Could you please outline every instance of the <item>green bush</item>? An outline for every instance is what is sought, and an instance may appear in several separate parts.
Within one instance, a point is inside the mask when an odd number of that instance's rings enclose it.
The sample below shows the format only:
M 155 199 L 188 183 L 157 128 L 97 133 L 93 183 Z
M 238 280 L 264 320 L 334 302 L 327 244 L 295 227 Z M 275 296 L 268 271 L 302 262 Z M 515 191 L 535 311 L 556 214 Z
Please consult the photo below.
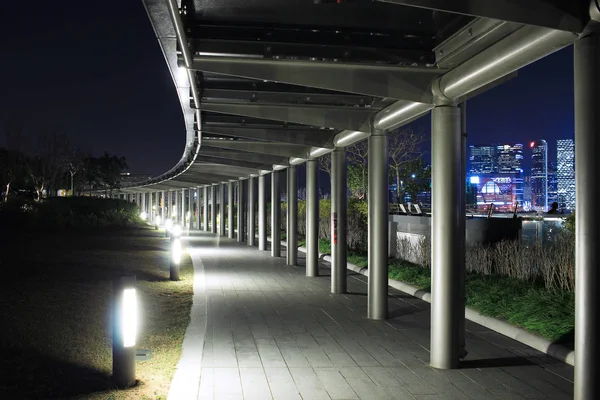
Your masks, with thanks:
M 0 220 L 4 226 L 9 226 L 19 229 L 83 229 L 122 226 L 140 223 L 138 205 L 119 199 L 108 199 L 84 197 L 57 197 L 44 200 L 38 203 L 22 201 L 4 205 L 0 211 Z

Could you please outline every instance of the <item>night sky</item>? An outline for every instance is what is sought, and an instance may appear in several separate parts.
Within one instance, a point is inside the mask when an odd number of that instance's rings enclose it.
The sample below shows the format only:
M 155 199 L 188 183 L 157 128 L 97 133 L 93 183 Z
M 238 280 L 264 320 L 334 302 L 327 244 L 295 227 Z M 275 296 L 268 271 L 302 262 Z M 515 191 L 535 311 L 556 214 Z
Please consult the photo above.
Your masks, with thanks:
M 0 5 L 0 41 L 2 52 L 0 71 L 2 86 L 0 90 L 0 131 L 10 122 L 22 126 L 26 132 L 64 132 L 73 138 L 78 147 L 98 155 L 105 151 L 127 158 L 131 173 L 161 174 L 173 166 L 181 157 L 185 140 L 183 120 L 176 92 L 164 59 L 141 0 L 107 0 L 89 3 L 66 0 L 60 2 L 38 1 L 21 2 L 5 1 Z M 520 142 L 526 145 L 531 140 L 541 138 L 549 141 L 549 160 L 556 158 L 556 139 L 572 138 L 574 132 L 572 47 L 568 47 L 519 71 L 519 77 L 468 101 L 468 144 L 482 144 Z M 430 119 L 428 115 L 413 123 L 415 128 L 430 132 Z M 0 146 L 4 145 L 4 135 L 0 134 Z M 526 146 L 525 159 L 531 158 Z

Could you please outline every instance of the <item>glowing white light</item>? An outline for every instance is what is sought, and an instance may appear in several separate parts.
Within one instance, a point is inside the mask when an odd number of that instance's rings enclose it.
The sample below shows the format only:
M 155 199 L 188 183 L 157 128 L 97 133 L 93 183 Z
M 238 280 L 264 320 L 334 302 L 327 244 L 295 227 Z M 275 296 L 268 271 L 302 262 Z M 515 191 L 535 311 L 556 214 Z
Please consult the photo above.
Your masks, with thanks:
M 172 234 L 177 237 L 181 236 L 182 232 L 182 228 L 179 224 L 175 224 L 172 229 Z
M 161 223 L 161 218 L 160 216 L 156 216 L 155 219 L 155 223 L 156 225 L 160 225 Z
M 182 255 L 182 246 L 181 241 L 178 237 L 172 241 L 172 246 L 171 250 L 172 260 L 173 264 L 178 265 L 180 264 Z
M 186 215 L 186 218 L 189 219 L 190 217 L 190 212 L 188 211 Z
M 165 222 L 165 230 L 170 231 L 172 228 L 173 224 L 172 220 L 168 219 Z
M 378 126 L 384 125 L 389 121 L 396 118 L 401 116 L 406 113 L 419 106 L 423 104 L 422 103 L 414 102 L 410 104 L 395 111 L 390 113 L 384 117 L 380 119 L 377 123 Z
M 480 177 L 478 176 L 471 176 L 470 179 L 470 183 L 473 184 L 479 184 L 480 182 Z
M 121 318 L 123 345 L 125 347 L 134 347 L 136 344 L 137 326 L 138 322 L 137 309 L 137 296 L 135 288 L 128 288 L 123 291 L 122 303 Z
M 145 212 L 141 212 L 140 214 L 140 218 L 145 221 L 147 218 L 147 213 Z
M 331 152 L 331 149 L 315 147 L 310 149 L 309 156 L 312 157 L 316 158 Z
M 175 217 L 177 216 L 177 213 L 174 209 L 172 212 L 172 216 Z
M 342 147 L 348 144 L 350 144 L 364 136 L 364 137 L 368 137 L 368 133 L 357 131 L 353 131 L 355 132 L 350 133 L 344 137 L 336 141 L 335 140 L 335 145 L 339 147 Z

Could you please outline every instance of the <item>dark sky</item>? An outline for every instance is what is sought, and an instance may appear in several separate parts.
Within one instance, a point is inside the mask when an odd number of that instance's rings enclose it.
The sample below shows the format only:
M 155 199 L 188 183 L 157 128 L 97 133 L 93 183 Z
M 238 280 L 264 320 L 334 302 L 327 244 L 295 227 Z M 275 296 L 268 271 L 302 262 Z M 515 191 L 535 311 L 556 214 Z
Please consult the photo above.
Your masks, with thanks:
M 79 1 L 64 0 L 59 2 L 29 1 L 26 6 L 16 1 L 2 1 L 0 7 L 0 42 L 2 53 L 0 64 L 0 130 L 9 122 L 21 124 L 29 132 L 61 131 L 69 134 L 81 148 L 99 154 L 105 151 L 126 157 L 132 173 L 160 174 L 173 166 L 182 154 L 185 138 L 183 120 L 174 86 L 141 0 L 107 0 L 85 4 Z M 572 48 L 568 47 L 521 70 L 518 77 L 467 102 L 469 144 L 520 142 L 524 144 L 536 138 L 546 139 L 550 144 L 549 159 L 555 159 L 556 139 L 573 137 L 573 84 Z M 429 133 L 431 119 L 424 117 L 413 124 Z M 5 138 L 0 134 L 0 147 Z

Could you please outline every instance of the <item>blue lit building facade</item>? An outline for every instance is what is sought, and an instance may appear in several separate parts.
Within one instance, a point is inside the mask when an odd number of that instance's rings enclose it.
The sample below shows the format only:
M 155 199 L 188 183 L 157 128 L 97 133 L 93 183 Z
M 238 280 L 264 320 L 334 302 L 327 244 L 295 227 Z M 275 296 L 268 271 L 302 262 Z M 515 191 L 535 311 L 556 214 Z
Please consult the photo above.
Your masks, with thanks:
M 532 207 L 534 210 L 544 212 L 548 210 L 548 149 L 547 142 L 542 139 L 530 142 L 530 148 L 532 152 L 531 161 L 531 180 L 532 202 Z

